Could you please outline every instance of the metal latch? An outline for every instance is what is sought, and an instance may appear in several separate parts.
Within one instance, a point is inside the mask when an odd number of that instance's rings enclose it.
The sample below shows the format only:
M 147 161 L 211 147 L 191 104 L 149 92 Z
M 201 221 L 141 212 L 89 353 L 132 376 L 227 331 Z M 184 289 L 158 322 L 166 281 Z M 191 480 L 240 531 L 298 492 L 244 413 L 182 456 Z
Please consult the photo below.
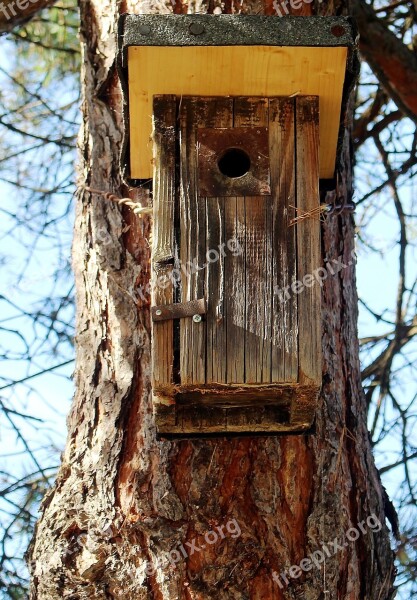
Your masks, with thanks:
M 162 305 L 151 307 L 151 317 L 154 322 L 188 317 L 192 317 L 196 322 L 201 322 L 201 317 L 198 319 L 194 317 L 203 315 L 207 313 L 205 298 L 200 299 L 182 303 L 177 303 L 165 305 Z

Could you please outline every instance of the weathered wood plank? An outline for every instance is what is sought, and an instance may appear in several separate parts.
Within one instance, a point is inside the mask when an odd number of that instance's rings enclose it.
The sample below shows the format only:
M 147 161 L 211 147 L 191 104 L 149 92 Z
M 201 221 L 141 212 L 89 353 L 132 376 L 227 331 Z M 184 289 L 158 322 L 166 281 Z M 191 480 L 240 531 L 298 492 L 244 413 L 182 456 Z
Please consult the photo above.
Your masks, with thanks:
M 185 302 L 206 296 L 206 274 L 207 252 L 212 249 L 207 246 L 206 234 L 207 226 L 206 199 L 198 194 L 197 127 L 220 127 L 231 119 L 231 98 L 198 98 L 188 97 L 180 99 L 180 111 L 179 115 L 180 139 L 180 264 L 183 268 L 181 275 L 181 301 Z M 196 324 L 190 319 L 184 319 L 180 324 L 180 376 L 182 384 L 206 383 L 206 321 Z M 191 263 L 203 268 L 183 271 Z
M 258 386 L 248 385 L 242 385 L 224 384 L 212 387 L 203 394 L 193 389 L 183 390 L 176 395 L 177 402 L 182 405 L 191 405 L 195 404 L 226 407 L 235 406 L 248 406 L 262 404 L 289 405 L 295 395 L 301 388 L 297 383 L 290 386 L 284 385 L 262 384 Z
M 225 221 L 225 205 L 231 198 L 218 198 L 212 197 L 206 199 L 207 222 L 206 239 L 206 246 L 210 253 L 206 268 L 207 296 L 208 311 L 207 316 L 207 364 L 206 383 L 222 383 L 227 382 L 226 367 L 227 340 L 225 306 L 225 301 L 228 294 L 228 283 L 225 278 L 225 261 L 230 254 L 227 244 Z M 214 127 L 219 128 L 231 127 L 233 123 L 233 100 L 228 98 L 223 110 L 217 114 Z M 217 251 L 219 259 L 215 260 Z
M 157 96 L 154 100 L 153 116 L 154 126 L 154 168 L 153 211 L 154 215 L 152 261 L 152 305 L 159 305 L 171 304 L 174 300 L 172 278 L 172 273 L 174 253 L 174 218 L 175 196 L 175 156 L 176 98 L 172 96 Z M 158 323 L 152 323 L 152 378 L 154 390 L 173 384 L 173 321 L 166 321 Z
M 290 286 L 296 278 L 296 231 L 294 227 L 288 227 L 290 217 L 293 213 L 295 204 L 295 157 L 294 112 L 295 100 L 290 98 L 276 98 L 269 101 L 270 111 L 269 115 L 272 205 L 273 209 L 273 286 L 272 309 L 272 366 L 271 381 L 297 382 L 298 378 L 298 336 L 297 295 L 291 291 Z
M 319 121 L 319 100 L 314 96 L 296 97 L 296 132 L 297 200 L 298 216 L 318 207 L 319 203 L 319 163 L 318 159 L 319 133 L 318 129 Z M 299 382 L 303 384 L 313 383 L 320 384 L 321 380 L 321 288 L 316 282 L 310 287 L 305 286 L 298 296 L 299 336 Z M 296 225 L 297 231 L 297 253 L 298 257 L 297 278 L 301 282 L 304 276 L 311 274 L 320 266 L 320 223 L 317 217 L 303 219 Z
M 212 263 L 208 263 L 206 276 L 208 305 L 207 318 L 207 383 L 222 383 L 226 381 L 226 331 L 225 308 L 225 295 L 227 291 L 224 268 L 224 256 L 218 250 L 225 244 L 224 210 L 225 198 L 207 198 L 206 202 L 207 218 L 207 229 L 206 233 L 207 247 L 212 250 L 216 248 L 219 253 L 219 261 Z
M 202 432 L 202 417 L 203 417 L 201 409 L 198 404 L 194 406 L 189 410 L 178 403 L 176 408 L 177 416 L 177 420 L 178 426 L 182 432 L 187 432 L 191 431 L 196 432 Z
M 271 196 L 252 196 L 244 198 L 245 222 L 245 349 L 244 355 L 245 365 L 245 383 L 262 383 L 271 381 L 271 337 L 272 249 Z M 236 98 L 234 106 L 234 126 L 239 127 L 264 127 L 268 125 L 268 100 L 257 98 Z
M 196 131 L 198 120 L 199 102 L 197 98 L 180 98 L 179 122 L 180 132 L 180 206 L 179 210 L 180 228 L 180 250 L 178 267 L 181 273 L 181 302 L 191 301 L 205 296 L 204 277 L 200 270 L 188 266 L 194 264 L 201 268 L 205 261 L 205 239 L 202 234 L 206 227 L 205 203 L 198 197 Z M 182 384 L 205 382 L 205 322 L 195 323 L 191 318 L 180 321 L 180 380 Z
M 311 426 L 317 393 L 317 387 L 310 385 L 302 386 L 298 384 L 283 384 L 279 386 L 261 384 L 257 386 L 240 387 L 223 385 L 218 397 L 201 395 L 194 391 L 177 393 L 174 404 L 156 404 L 156 419 L 159 433 L 166 436 L 181 437 L 227 433 L 263 432 L 268 433 L 279 433 L 305 431 Z
M 246 245 L 245 238 L 245 199 L 241 197 L 235 198 L 231 197 L 225 199 L 225 238 L 232 241 L 240 249 L 238 253 L 228 255 L 225 261 L 225 280 L 227 284 L 227 291 L 225 295 L 225 312 L 227 337 L 226 370 L 226 383 L 244 383 L 244 366 L 246 311 L 245 266 Z
M 201 427 L 203 431 L 211 430 L 212 433 L 225 431 L 227 427 L 227 409 L 221 407 L 215 406 L 203 406 L 201 412 Z

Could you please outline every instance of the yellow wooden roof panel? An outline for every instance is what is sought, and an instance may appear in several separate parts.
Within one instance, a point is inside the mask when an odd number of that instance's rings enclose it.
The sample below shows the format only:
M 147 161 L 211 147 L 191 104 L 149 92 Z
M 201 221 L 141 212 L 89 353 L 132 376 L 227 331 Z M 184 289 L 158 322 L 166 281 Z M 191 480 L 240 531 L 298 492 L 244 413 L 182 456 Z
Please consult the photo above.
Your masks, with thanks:
M 332 178 L 334 171 L 344 81 L 348 48 L 344 47 L 214 46 L 188 46 L 184 47 L 168 46 L 129 46 L 128 52 L 130 142 L 130 175 L 132 179 L 147 179 L 152 177 L 152 100 L 154 95 L 165 94 L 202 96 L 258 96 L 262 97 L 289 96 L 295 94 L 320 96 L 320 178 Z

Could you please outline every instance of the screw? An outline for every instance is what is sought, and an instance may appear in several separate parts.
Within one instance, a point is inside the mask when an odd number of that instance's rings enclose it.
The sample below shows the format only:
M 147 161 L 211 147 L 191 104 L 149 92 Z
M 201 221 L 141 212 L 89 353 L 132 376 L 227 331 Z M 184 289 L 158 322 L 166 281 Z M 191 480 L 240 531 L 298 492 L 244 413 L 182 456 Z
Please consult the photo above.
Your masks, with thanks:
M 204 33 L 205 33 L 205 27 L 201 24 L 194 22 L 189 26 L 189 32 L 193 35 L 200 35 Z
M 339 37 L 343 36 L 346 32 L 344 27 L 340 25 L 336 25 L 331 28 L 331 32 L 335 37 Z
M 143 35 L 148 35 L 151 33 L 151 29 L 150 25 L 142 24 L 144 25 L 140 25 L 138 28 L 139 33 Z
M 193 320 L 195 323 L 199 323 L 203 320 L 202 319 L 201 315 L 197 314 L 196 314 L 194 315 L 193 316 Z
M 162 311 L 161 309 L 157 309 L 155 312 L 156 317 L 157 316 L 161 316 L 162 315 Z

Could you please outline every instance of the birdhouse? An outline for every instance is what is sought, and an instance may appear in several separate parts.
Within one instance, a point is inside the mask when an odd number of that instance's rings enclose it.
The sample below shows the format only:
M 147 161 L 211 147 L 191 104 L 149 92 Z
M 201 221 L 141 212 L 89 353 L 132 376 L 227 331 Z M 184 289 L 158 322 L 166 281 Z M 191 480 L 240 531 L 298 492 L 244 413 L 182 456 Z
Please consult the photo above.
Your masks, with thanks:
M 135 183 L 153 179 L 152 318 L 152 381 L 155 419 L 161 436 L 202 436 L 210 434 L 302 432 L 311 428 L 321 384 L 320 273 L 321 266 L 319 209 L 319 180 L 333 177 L 354 55 L 355 30 L 347 18 L 184 15 L 123 16 L 120 28 L 120 72 L 125 79 L 127 138 L 125 161 L 127 175 Z

